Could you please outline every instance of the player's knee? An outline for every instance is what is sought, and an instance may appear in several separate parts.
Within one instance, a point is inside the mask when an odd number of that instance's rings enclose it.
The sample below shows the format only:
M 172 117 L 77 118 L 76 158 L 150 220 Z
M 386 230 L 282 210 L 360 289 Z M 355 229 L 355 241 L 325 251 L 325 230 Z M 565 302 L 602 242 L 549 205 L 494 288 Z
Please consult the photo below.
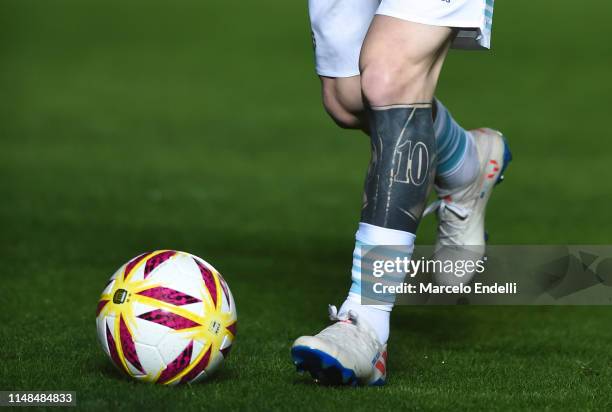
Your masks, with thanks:
M 362 93 L 365 99 L 373 106 L 381 106 L 389 103 L 389 101 L 394 93 L 394 79 L 398 77 L 395 69 L 387 65 L 383 65 L 374 63 L 366 66 L 361 73 L 361 83 Z
M 427 81 L 427 71 L 418 65 L 406 63 L 402 64 L 386 64 L 374 63 L 365 66 L 362 70 L 362 75 L 361 85 L 363 95 L 370 105 L 375 106 L 382 106 L 394 104 L 409 103 L 414 103 L 419 99 L 426 87 Z
M 324 87 L 323 94 L 323 104 L 326 111 L 329 115 L 339 127 L 347 129 L 358 129 L 362 127 L 360 118 L 356 114 L 351 112 L 349 108 L 344 105 L 335 91 Z

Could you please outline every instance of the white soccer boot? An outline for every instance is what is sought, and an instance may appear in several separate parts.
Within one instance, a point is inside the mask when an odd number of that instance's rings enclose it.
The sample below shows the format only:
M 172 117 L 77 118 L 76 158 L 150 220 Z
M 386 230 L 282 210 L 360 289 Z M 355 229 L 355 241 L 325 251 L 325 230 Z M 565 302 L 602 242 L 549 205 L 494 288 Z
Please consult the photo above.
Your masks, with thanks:
M 291 354 L 298 371 L 308 371 L 316 382 L 331 385 L 384 385 L 386 381 L 386 372 L 387 346 L 380 343 L 374 330 L 352 310 L 347 313 L 338 314 L 336 307 L 329 305 L 329 311 L 330 319 L 335 322 L 314 336 L 301 336 L 292 345 Z
M 437 211 L 438 227 L 437 239 L 435 247 L 435 260 L 479 260 L 485 256 L 487 236 L 485 232 L 485 220 L 486 206 L 494 187 L 503 180 L 505 171 L 512 158 L 511 152 L 503 135 L 498 131 L 486 128 L 481 128 L 470 131 L 476 145 L 481 168 L 479 176 L 469 185 L 461 189 L 452 192 L 444 191 L 436 186 L 436 190 L 440 199 L 432 204 L 425 210 L 424 215 Z M 469 283 L 476 272 L 472 271 L 462 274 L 434 273 L 434 280 L 440 285 L 453 285 Z

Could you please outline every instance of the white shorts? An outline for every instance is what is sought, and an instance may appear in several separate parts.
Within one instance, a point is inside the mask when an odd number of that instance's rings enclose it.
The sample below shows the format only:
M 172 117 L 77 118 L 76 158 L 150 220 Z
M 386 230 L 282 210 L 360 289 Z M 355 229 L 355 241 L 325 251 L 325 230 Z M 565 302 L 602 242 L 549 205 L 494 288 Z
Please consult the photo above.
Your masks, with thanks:
M 364 38 L 375 14 L 385 15 L 423 24 L 459 28 L 459 33 L 453 44 L 453 48 L 473 49 L 490 48 L 490 43 L 494 0 L 309 0 L 309 8 L 316 62 L 316 70 L 319 75 L 331 77 L 351 77 L 359 74 L 359 55 Z

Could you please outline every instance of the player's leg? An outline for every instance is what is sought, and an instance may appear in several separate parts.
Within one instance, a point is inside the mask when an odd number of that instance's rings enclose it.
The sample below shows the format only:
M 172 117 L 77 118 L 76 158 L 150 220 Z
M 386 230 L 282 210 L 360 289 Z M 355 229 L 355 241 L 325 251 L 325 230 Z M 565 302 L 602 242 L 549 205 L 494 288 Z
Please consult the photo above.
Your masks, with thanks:
M 451 40 L 452 30 L 447 27 L 433 26 L 410 22 L 392 17 L 376 15 L 370 28 L 361 52 L 362 91 L 370 121 L 372 152 L 372 159 L 366 179 L 364 198 L 360 226 L 356 236 L 355 258 L 352 273 L 353 281 L 349 295 L 340 312 L 352 310 L 371 324 L 377 333 L 381 342 L 385 344 L 389 334 L 389 317 L 393 304 L 377 305 L 362 305 L 361 277 L 362 257 L 362 246 L 394 245 L 403 247 L 405 257 L 411 256 L 417 231 L 436 169 L 436 145 L 433 125 L 432 102 L 439 75 Z
M 416 231 L 435 172 L 435 147 L 431 103 L 437 80 L 448 46 L 451 30 L 445 27 L 427 26 L 388 17 L 376 16 L 370 30 L 362 53 L 363 71 L 361 81 L 361 90 L 367 101 L 366 107 L 372 136 L 372 159 L 366 181 L 362 217 L 357 234 L 354 258 L 353 281 L 349 298 L 338 312 L 333 309 L 330 314 L 332 319 L 338 321 L 315 336 L 304 336 L 296 340 L 292 349 L 294 361 L 299 368 L 307 370 L 317 379 L 333 383 L 384 383 L 389 314 L 392 304 L 365 306 L 360 304 L 361 245 L 403 245 L 403 253 L 411 255 Z

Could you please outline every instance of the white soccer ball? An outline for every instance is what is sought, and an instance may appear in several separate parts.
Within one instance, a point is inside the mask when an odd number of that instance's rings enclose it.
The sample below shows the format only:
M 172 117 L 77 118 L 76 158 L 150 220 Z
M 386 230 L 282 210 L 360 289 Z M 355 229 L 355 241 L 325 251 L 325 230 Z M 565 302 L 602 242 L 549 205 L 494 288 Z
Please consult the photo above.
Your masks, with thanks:
M 206 378 L 219 368 L 228 354 L 236 334 L 237 316 L 235 304 L 229 288 L 222 276 L 206 261 L 189 253 L 167 250 L 143 254 L 131 260 L 114 273 L 104 290 L 98 303 L 96 320 L 98 336 L 103 349 L 115 366 L 128 375 L 138 380 L 154 383 L 170 385 L 193 382 Z

